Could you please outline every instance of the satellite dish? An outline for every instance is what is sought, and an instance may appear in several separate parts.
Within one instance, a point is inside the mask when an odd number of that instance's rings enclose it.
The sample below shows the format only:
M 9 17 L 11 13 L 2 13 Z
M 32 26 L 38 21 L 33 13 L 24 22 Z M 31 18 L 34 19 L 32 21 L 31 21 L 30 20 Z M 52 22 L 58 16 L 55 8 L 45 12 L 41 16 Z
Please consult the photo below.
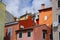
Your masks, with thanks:
M 21 24 L 20 28 L 24 28 L 23 24 L 22 26 Z
M 58 26 L 58 22 L 53 22 L 53 27 L 57 27 Z

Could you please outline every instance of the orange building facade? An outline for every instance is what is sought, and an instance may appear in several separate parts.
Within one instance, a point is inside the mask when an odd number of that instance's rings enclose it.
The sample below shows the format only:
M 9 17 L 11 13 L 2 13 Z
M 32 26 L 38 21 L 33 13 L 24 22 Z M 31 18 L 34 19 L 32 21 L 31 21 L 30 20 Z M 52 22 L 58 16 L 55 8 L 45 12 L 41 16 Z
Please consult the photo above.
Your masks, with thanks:
M 50 35 L 52 35 L 51 31 L 52 19 L 52 8 L 51 7 L 47 8 L 44 8 L 44 4 L 42 4 L 42 8 L 43 9 L 39 10 L 39 19 L 35 20 L 38 22 L 36 23 L 40 25 L 36 25 L 34 21 L 34 19 L 33 21 L 31 15 L 28 15 L 26 18 L 25 14 L 23 18 L 21 18 L 17 23 L 16 21 L 9 23 L 6 24 L 4 30 L 4 39 L 7 40 L 52 40 L 52 38 L 50 38 Z M 27 32 L 32 32 L 31 33 L 31 35 L 30 37 L 26 36 L 28 35 Z M 21 31 L 22 33 L 22 38 L 19 38 L 19 35 Z M 24 19 L 27 18 L 26 20 Z M 20 35 L 20 37 L 21 37 L 21 36 Z M 30 33 L 29 33 L 29 34 L 30 34 Z
M 17 21 L 7 23 L 5 24 L 4 33 L 4 40 L 17 40 L 16 31 L 17 30 L 21 30 L 19 29 L 23 27 L 20 26 L 25 26 L 22 28 L 28 28 L 32 26 L 34 24 L 31 16 L 28 16 L 28 19 L 24 20 L 22 20 L 15 22 Z
M 39 25 L 46 24 L 47 26 L 51 26 L 52 24 L 52 7 L 46 8 L 45 7 L 44 3 L 43 5 L 42 3 L 41 10 L 39 10 Z

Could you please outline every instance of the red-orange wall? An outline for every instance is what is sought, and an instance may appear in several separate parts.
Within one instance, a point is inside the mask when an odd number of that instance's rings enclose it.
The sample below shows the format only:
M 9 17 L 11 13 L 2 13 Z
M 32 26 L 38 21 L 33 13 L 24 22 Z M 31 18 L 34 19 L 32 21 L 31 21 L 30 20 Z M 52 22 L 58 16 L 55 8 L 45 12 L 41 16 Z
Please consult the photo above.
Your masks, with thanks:
M 46 24 L 49 26 L 51 26 L 52 22 L 52 8 L 48 8 L 50 9 L 42 10 L 39 12 L 39 25 Z M 46 20 L 44 20 L 44 16 L 48 16 L 48 19 Z
M 43 30 L 47 30 L 46 37 L 45 35 L 45 40 L 50 40 L 50 38 L 51 28 L 49 28 L 49 27 L 45 25 L 40 25 L 42 26 L 38 26 L 35 28 L 34 29 L 33 33 L 34 31 L 34 40 L 43 40 Z
M 50 40 L 51 28 L 49 28 L 49 27 L 45 25 L 40 25 L 42 26 L 36 26 L 33 28 L 31 29 L 33 30 L 28 30 L 22 31 L 22 38 L 18 38 L 20 37 L 18 35 L 20 31 L 16 34 L 17 36 L 17 40 L 43 40 L 43 30 L 46 30 L 47 32 L 45 36 L 45 40 Z M 31 37 L 27 37 L 27 31 L 31 31 Z M 33 26 L 32 25 L 32 27 L 33 27 Z
M 33 21 L 31 16 L 29 16 L 27 20 L 20 20 L 19 22 L 19 26 L 21 26 L 21 25 L 25 27 L 23 28 L 27 28 L 32 26 L 34 22 Z
M 7 39 L 9 40 L 16 40 L 16 30 L 19 30 L 19 24 L 14 24 L 16 25 L 5 26 L 4 30 L 4 34 L 5 40 Z M 12 27 L 12 37 L 11 35 L 10 39 L 8 39 L 7 34 L 6 36 L 9 26 L 11 29 Z
M 4 31 L 4 37 L 8 36 L 6 35 L 9 27 L 13 28 L 12 29 L 12 35 L 10 39 L 11 40 L 16 40 L 16 36 L 17 38 L 16 34 L 16 30 L 20 30 L 20 26 L 23 25 L 25 29 L 26 28 L 31 27 L 33 23 L 32 18 L 30 15 L 27 20 L 22 20 L 18 21 L 18 24 L 11 25 L 5 26 Z M 7 38 L 8 40 L 8 37 Z

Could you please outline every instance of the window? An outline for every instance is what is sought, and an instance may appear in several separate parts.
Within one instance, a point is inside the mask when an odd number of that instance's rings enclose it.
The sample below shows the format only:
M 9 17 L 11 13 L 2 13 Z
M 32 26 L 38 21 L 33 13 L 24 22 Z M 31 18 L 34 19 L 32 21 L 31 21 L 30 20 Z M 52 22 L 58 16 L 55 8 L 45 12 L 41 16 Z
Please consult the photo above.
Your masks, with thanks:
M 12 35 L 12 28 L 8 28 L 8 30 L 7 35 L 10 36 Z
M 31 36 L 31 32 L 28 32 L 27 36 L 30 37 Z
M 19 38 L 22 38 L 22 32 L 19 33 Z
M 60 31 L 59 33 L 59 40 L 60 40 Z
M 50 35 L 50 40 L 52 40 L 52 32 Z
M 58 0 L 58 7 L 60 7 L 60 0 Z
M 44 20 L 47 20 L 49 18 L 46 16 L 44 16 Z
M 44 40 L 47 32 L 47 30 L 43 30 L 43 38 Z
M 60 24 L 60 14 L 58 17 L 58 21 Z
M 43 32 L 43 39 L 45 39 L 45 32 Z

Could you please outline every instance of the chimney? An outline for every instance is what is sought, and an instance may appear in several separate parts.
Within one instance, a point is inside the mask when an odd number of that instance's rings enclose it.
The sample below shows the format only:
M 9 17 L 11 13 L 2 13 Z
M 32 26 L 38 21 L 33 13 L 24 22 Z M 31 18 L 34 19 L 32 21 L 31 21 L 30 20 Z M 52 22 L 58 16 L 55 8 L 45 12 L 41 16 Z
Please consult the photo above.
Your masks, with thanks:
M 41 9 L 44 9 L 45 8 L 45 4 L 41 4 Z
M 16 21 L 16 19 L 18 18 L 14 17 L 14 21 Z

